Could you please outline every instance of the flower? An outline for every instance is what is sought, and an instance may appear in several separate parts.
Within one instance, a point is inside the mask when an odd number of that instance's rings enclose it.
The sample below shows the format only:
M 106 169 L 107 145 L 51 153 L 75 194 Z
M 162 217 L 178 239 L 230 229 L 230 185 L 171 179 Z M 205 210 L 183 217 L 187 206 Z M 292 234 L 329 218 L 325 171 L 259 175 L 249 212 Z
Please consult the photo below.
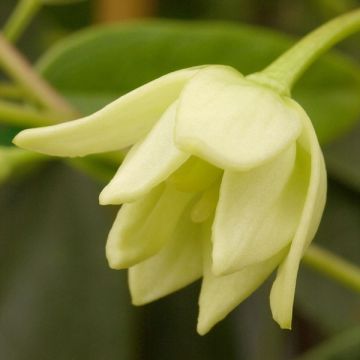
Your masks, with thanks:
M 311 122 L 303 109 L 295 101 L 251 80 L 228 66 L 210 65 L 176 71 L 151 82 L 125 95 L 94 114 L 78 120 L 44 128 L 26 130 L 17 135 L 14 141 L 18 146 L 56 156 L 79 156 L 131 147 L 123 163 L 111 181 L 100 194 L 100 204 L 123 204 L 116 218 L 108 238 L 106 253 L 110 266 L 115 269 L 129 268 L 129 284 L 133 302 L 138 305 L 147 303 L 169 294 L 202 277 L 198 332 L 203 335 L 250 294 L 278 267 L 277 274 L 270 295 L 270 304 L 274 319 L 284 328 L 290 328 L 296 280 L 300 260 L 315 234 L 323 211 L 326 194 L 326 174 L 322 154 Z

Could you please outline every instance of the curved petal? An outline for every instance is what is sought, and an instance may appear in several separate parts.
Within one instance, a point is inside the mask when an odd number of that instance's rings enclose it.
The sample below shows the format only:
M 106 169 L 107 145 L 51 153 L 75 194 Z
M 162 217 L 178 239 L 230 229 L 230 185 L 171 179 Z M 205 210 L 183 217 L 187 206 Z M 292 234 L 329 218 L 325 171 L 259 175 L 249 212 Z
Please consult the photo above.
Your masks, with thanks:
M 174 188 L 161 184 L 139 200 L 132 203 L 127 203 L 122 206 L 114 222 L 109 234 L 106 246 L 106 254 L 110 267 L 117 269 L 128 268 L 156 254 L 166 242 L 170 240 L 178 221 L 184 210 L 192 198 L 192 194 L 178 192 Z
M 190 218 L 190 208 L 188 207 L 181 217 L 175 228 L 171 238 L 158 253 L 146 260 L 134 266 L 129 269 L 129 285 L 132 298 L 133 304 L 140 305 L 156 300 L 182 288 L 201 277 L 202 273 L 202 249 L 200 225 L 194 224 Z
M 301 129 L 301 122 L 297 113 L 289 99 L 281 97 L 274 92 L 264 87 L 257 85 L 246 79 L 233 68 L 226 66 L 208 66 L 200 71 L 190 80 L 181 93 L 175 133 L 175 142 L 183 151 L 191 153 L 221 168 L 237 171 L 250 169 L 259 165 L 279 153 L 287 147 L 299 136 Z
M 297 105 L 303 114 L 304 131 L 299 140 L 299 146 L 302 146 L 310 158 L 311 164 L 311 170 L 309 183 L 305 202 L 298 227 L 291 245 L 289 253 L 284 261 L 279 268 L 271 291 L 270 302 L 272 312 L 274 320 L 277 321 L 282 328 L 291 328 L 292 314 L 297 274 L 301 259 L 306 249 L 312 240 L 319 225 L 325 204 L 326 198 L 326 170 L 321 150 L 317 140 L 316 135 L 311 122 L 304 111 Z
M 267 163 L 254 169 L 244 172 L 237 172 L 225 171 L 220 190 L 219 200 L 216 210 L 212 236 L 213 246 L 213 272 L 217 275 L 224 275 L 241 269 L 251 264 L 262 261 L 278 252 L 291 240 L 291 236 L 295 230 L 298 217 L 294 218 L 293 213 L 287 213 L 288 210 L 292 210 L 292 202 L 281 199 L 294 169 L 296 152 L 295 145 L 291 145 L 289 148 Z
M 111 181 L 103 190 L 100 195 L 100 204 L 120 204 L 126 202 L 131 202 L 147 193 L 154 187 L 163 181 L 189 158 L 189 155 L 179 150 L 174 143 L 173 138 L 176 108 L 177 102 L 174 102 L 167 110 L 144 139 L 136 145 L 130 150 L 120 168 Z
M 198 333 L 202 335 L 206 334 L 213 326 L 224 318 L 237 306 L 257 289 L 273 271 L 279 263 L 285 254 L 284 250 L 263 262 L 247 267 L 237 272 L 223 276 L 214 276 L 211 270 L 211 253 L 210 232 L 209 230 L 207 241 L 205 238 L 204 259 L 204 272 L 203 279 L 199 301 L 199 313 L 197 329 Z
M 146 134 L 170 104 L 176 100 L 186 82 L 197 72 L 199 68 L 190 68 L 168 74 L 140 87 L 121 97 L 95 113 L 80 119 L 52 126 L 22 131 L 15 137 L 14 142 L 19 147 L 56 156 L 82 156 L 95 153 L 117 150 L 133 144 Z

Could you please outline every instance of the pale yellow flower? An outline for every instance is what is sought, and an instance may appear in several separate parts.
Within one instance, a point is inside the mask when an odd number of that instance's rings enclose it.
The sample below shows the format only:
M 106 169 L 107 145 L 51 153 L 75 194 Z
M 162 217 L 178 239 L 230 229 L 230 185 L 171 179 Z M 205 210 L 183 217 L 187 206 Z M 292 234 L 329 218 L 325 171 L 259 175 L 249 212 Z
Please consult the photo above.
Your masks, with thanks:
M 18 146 L 56 156 L 78 156 L 120 149 L 132 146 L 119 170 L 100 195 L 100 204 L 123 204 L 110 232 L 106 248 L 106 253 L 110 266 L 116 269 L 129 268 L 129 285 L 134 304 L 145 304 L 173 292 L 202 277 L 198 331 L 204 334 L 250 294 L 278 267 L 277 275 L 270 294 L 271 309 L 275 320 L 284 328 L 290 328 L 296 280 L 300 260 L 316 232 L 324 207 L 326 192 L 326 174 L 323 158 L 312 124 L 305 112 L 296 102 L 250 80 L 229 66 L 210 65 L 176 71 L 147 84 L 120 98 L 94 114 L 68 123 L 21 132 L 14 140 Z

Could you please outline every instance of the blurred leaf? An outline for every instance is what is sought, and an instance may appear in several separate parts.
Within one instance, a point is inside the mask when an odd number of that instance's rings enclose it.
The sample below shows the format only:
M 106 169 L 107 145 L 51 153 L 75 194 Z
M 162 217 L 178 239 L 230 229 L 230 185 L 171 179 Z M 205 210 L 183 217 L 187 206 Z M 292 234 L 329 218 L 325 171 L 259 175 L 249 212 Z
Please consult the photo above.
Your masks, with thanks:
M 71 3 L 75 3 L 85 1 L 87 0 L 40 0 L 42 3 L 50 5 L 66 5 Z
M 201 337 L 196 332 L 196 321 L 198 313 L 198 309 L 197 304 L 199 292 L 199 282 L 193 284 L 178 292 L 138 309 L 142 314 L 141 335 L 142 341 L 142 345 L 140 350 L 139 359 L 144 360 L 181 360 L 185 359 L 198 360 L 216 360 L 220 359 L 233 360 L 238 359 L 235 349 L 237 346 L 238 337 L 234 342 L 233 331 L 234 324 L 231 318 L 219 323 L 208 335 Z
M 195 65 L 212 63 L 227 64 L 235 67 L 245 74 L 260 70 L 291 45 L 292 41 L 283 35 L 269 30 L 249 26 L 221 23 L 184 23 L 160 22 L 137 23 L 89 29 L 74 35 L 53 48 L 41 59 L 38 68 L 48 80 L 85 113 L 90 113 L 132 89 L 157 77 L 174 70 Z M 321 141 L 325 142 L 338 136 L 350 128 L 357 120 L 360 113 L 360 104 L 358 100 L 360 91 L 360 67 L 342 56 L 332 54 L 317 62 L 307 73 L 294 90 L 294 96 L 310 114 Z
M 269 296 L 273 278 L 267 280 L 265 284 L 260 287 L 252 296 L 247 299 L 234 311 L 233 316 L 236 320 L 235 327 L 235 334 L 237 349 L 237 359 L 249 359 L 253 360 L 276 359 L 288 359 L 289 352 L 294 351 L 295 346 L 290 346 L 292 340 L 296 339 L 297 335 L 296 326 L 294 331 L 290 332 L 286 332 L 279 328 L 278 324 L 273 321 L 269 305 Z
M 32 176 L 25 181 L 3 187 L 0 192 L 1 215 L 0 220 L 1 251 L 0 256 L 0 358 L 15 360 L 50 359 L 54 360 L 73 359 L 133 359 L 135 350 L 134 323 L 134 309 L 131 305 L 125 280 L 125 272 L 116 272 L 108 269 L 104 254 L 104 242 L 114 214 L 99 207 L 96 200 L 100 188 L 88 179 L 57 164 L 52 164 L 47 170 Z
M 334 178 L 346 184 L 358 192 L 360 192 L 360 124 L 357 124 L 356 128 L 344 136 L 329 144 L 324 149 L 324 153 L 329 174 Z
M 360 326 L 357 326 L 341 333 L 322 343 L 318 346 L 299 357 L 295 359 L 297 360 L 358 360 L 360 357 Z
M 317 272 L 302 265 L 299 275 L 298 286 L 296 297 L 296 303 L 297 307 L 307 319 L 311 319 L 318 324 L 324 333 L 333 333 L 344 330 L 350 327 L 360 324 L 360 298 L 358 293 L 354 292 Z M 330 180 L 329 187 L 327 204 L 323 218 L 318 232 L 315 241 L 326 248 L 356 264 L 360 264 L 360 244 L 359 240 L 360 228 L 360 195 L 349 190 Z

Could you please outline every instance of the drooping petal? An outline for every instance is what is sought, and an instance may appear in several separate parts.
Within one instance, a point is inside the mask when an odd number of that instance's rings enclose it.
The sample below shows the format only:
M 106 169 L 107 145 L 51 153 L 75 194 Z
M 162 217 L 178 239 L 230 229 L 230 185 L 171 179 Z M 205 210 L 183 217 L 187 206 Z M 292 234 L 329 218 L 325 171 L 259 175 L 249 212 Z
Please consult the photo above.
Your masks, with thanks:
M 145 135 L 159 118 L 169 105 L 175 101 L 186 82 L 197 72 L 199 68 L 190 68 L 171 73 L 142 86 L 121 97 L 95 113 L 80 119 L 52 126 L 21 131 L 14 139 L 15 144 L 23 148 L 56 156 L 82 156 L 95 153 L 117 150 L 133 144 Z
M 130 150 L 115 176 L 111 181 L 104 189 L 100 195 L 100 204 L 120 204 L 124 202 L 131 202 L 150 191 L 154 187 L 163 181 L 189 158 L 189 155 L 179 150 L 174 143 L 174 132 L 175 118 L 177 102 L 174 102 L 167 110 L 143 140 L 137 144 Z
M 210 232 L 209 230 L 207 240 L 204 245 L 204 272 L 199 301 L 199 313 L 197 329 L 198 333 L 202 335 L 206 334 L 214 325 L 223 319 L 237 306 L 261 285 L 276 267 L 284 256 L 286 249 L 263 262 L 247 267 L 239 271 L 228 275 L 220 276 L 215 276 L 211 270 L 211 251 Z
M 310 178 L 305 201 L 301 216 L 300 221 L 290 248 L 289 254 L 279 268 L 271 291 L 270 302 L 272 312 L 274 320 L 277 321 L 282 328 L 291 328 L 292 314 L 297 274 L 300 261 L 306 249 L 312 240 L 319 225 L 325 204 L 326 196 L 326 171 L 321 150 L 317 140 L 316 135 L 310 120 L 300 106 L 298 106 L 299 110 L 303 113 L 304 130 L 297 144 L 308 152 L 309 162 L 311 163 Z
M 183 213 L 171 236 L 171 238 L 158 253 L 146 260 L 134 266 L 129 269 L 129 285 L 133 303 L 136 305 L 141 305 L 158 299 L 180 289 L 201 277 L 203 268 L 202 263 L 202 247 L 200 225 L 193 223 L 190 218 L 190 206 Z
M 258 166 L 282 151 L 299 136 L 301 129 L 301 122 L 297 112 L 289 99 L 282 98 L 274 92 L 264 87 L 259 86 L 247 80 L 233 68 L 225 66 L 208 66 L 197 73 L 187 84 L 181 93 L 175 133 L 175 142 L 183 151 L 191 153 L 221 168 L 236 170 L 245 170 Z
M 223 275 L 239 270 L 251 264 L 263 261 L 279 251 L 290 241 L 296 226 L 297 216 L 286 211 L 292 210 L 292 203 L 282 199 L 282 195 L 287 186 L 295 165 L 296 148 L 294 144 L 270 161 L 254 169 L 243 172 L 237 172 L 225 171 L 221 185 L 219 199 L 214 220 L 212 240 L 214 245 L 213 250 L 213 272 L 217 275 Z
M 130 267 L 152 256 L 159 251 L 164 244 L 171 239 L 175 227 L 181 215 L 193 196 L 193 194 L 183 193 L 179 192 L 170 186 L 161 184 L 142 198 L 132 203 L 127 203 L 122 206 L 118 213 L 108 237 L 106 248 L 106 254 L 110 267 L 117 269 L 121 269 Z

